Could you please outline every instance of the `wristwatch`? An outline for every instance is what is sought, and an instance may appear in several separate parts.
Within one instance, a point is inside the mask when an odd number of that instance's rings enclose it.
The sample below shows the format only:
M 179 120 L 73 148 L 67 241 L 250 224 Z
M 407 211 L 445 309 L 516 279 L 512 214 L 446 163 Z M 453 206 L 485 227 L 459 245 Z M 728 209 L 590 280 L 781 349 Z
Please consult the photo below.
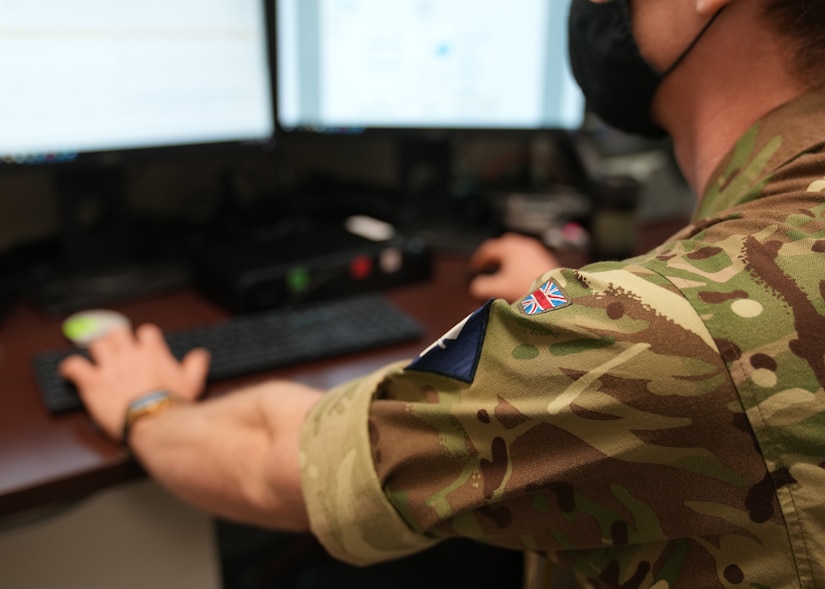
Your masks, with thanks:
M 166 390 L 156 390 L 140 397 L 132 401 L 127 408 L 124 421 L 121 438 L 121 443 L 128 448 L 129 434 L 131 429 L 135 422 L 144 417 L 156 414 L 165 410 L 172 406 L 180 403 L 180 399 L 174 396 Z

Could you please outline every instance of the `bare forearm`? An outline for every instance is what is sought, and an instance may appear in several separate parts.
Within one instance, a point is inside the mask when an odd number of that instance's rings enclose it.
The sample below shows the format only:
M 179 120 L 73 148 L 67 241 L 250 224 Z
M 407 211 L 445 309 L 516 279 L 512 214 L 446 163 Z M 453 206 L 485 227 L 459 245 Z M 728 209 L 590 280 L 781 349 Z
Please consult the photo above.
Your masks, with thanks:
M 135 331 L 116 329 L 89 346 L 92 361 L 77 355 L 68 357 L 59 367 L 63 376 L 75 382 L 91 417 L 110 438 L 120 440 L 128 412 L 153 392 L 164 391 L 184 402 L 139 415 L 131 425 L 128 442 L 151 475 L 180 497 L 214 514 L 235 520 L 286 530 L 306 530 L 308 523 L 301 488 L 299 461 L 300 429 L 306 414 L 322 395 L 320 391 L 294 383 L 269 382 L 202 403 L 192 402 L 202 392 L 208 371 L 209 357 L 205 349 L 194 349 L 179 362 L 170 352 L 160 329 L 154 325 L 140 325 Z
M 161 414 L 138 421 L 130 436 L 130 444 L 139 460 L 153 477 L 175 494 L 210 513 L 230 519 L 283 530 L 299 531 L 307 529 L 308 523 L 300 485 L 299 452 L 300 428 L 306 413 L 320 397 L 320 392 L 294 383 L 271 382 L 201 403 L 176 406 Z

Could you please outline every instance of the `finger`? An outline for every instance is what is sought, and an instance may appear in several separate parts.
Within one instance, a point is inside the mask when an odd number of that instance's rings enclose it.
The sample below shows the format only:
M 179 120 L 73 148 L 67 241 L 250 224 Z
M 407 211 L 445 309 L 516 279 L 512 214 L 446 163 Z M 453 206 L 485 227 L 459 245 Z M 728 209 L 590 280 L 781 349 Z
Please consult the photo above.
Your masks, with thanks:
M 117 349 L 121 349 L 130 345 L 134 342 L 134 336 L 131 329 L 123 326 L 119 326 L 108 332 L 102 339 L 105 344 Z
M 168 350 L 168 345 L 166 341 L 162 330 L 157 325 L 151 324 L 142 324 L 136 329 L 135 334 L 137 340 L 142 344 L 152 349 L 159 350 Z
M 90 354 L 95 361 L 113 354 L 129 345 L 133 340 L 133 336 L 131 330 L 125 327 L 117 327 L 96 340 L 92 341 L 88 348 Z
M 58 373 L 65 378 L 75 382 L 85 382 L 94 378 L 96 367 L 90 361 L 83 357 L 75 354 L 68 357 L 58 364 Z
M 183 376 L 188 393 L 194 398 L 200 395 L 203 391 L 207 377 L 209 365 L 211 357 L 208 351 L 202 348 L 197 348 L 188 352 L 182 359 L 182 366 Z
M 469 285 L 468 288 L 470 295 L 477 299 L 484 300 L 495 297 L 495 295 L 500 289 L 497 285 L 502 281 L 495 276 L 487 275 L 479 275 L 472 280 Z
M 471 269 L 479 269 L 492 262 L 500 260 L 500 243 L 499 239 L 490 239 L 482 243 L 471 255 L 468 264 Z

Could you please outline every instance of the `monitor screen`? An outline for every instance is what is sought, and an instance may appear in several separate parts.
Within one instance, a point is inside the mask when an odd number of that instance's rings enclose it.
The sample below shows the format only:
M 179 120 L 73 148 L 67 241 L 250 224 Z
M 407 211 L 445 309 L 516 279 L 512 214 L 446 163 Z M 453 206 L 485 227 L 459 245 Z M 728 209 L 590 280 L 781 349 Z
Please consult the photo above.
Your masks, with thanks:
M 0 95 L 0 164 L 22 165 L 72 161 L 85 155 L 155 148 L 233 143 L 269 143 L 273 139 L 274 121 L 267 27 L 269 20 L 263 0 L 142 0 L 135 2 L 104 0 L 0 0 L 0 75 L 4 90 Z
M 567 51 L 567 14 L 570 0 L 276 0 L 278 125 L 285 130 L 327 133 L 355 133 L 377 129 L 537 130 L 548 129 L 576 130 L 582 123 L 585 103 L 569 70 Z

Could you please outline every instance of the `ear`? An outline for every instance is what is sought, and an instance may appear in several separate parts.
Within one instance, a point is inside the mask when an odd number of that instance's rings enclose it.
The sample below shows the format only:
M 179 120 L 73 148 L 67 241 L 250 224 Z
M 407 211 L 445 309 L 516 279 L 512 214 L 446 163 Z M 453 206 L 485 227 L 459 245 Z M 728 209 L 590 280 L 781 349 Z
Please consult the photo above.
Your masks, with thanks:
M 697 15 L 710 17 L 714 15 L 732 1 L 730 0 L 695 0 L 695 4 Z

